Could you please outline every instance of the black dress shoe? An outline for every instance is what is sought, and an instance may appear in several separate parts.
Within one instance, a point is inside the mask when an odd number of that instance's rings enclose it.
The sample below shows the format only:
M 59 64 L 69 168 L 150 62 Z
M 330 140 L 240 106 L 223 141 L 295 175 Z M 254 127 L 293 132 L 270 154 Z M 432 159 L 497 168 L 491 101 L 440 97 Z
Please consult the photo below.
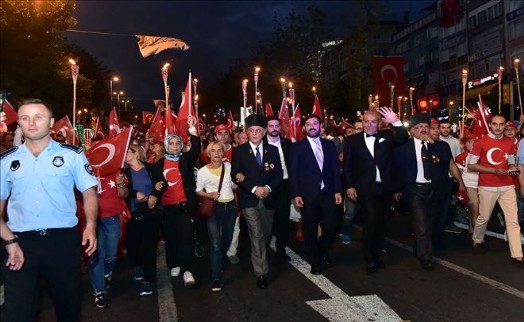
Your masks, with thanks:
M 435 269 L 435 267 L 434 263 L 430 260 L 424 260 L 422 261 L 421 262 L 421 266 L 424 270 L 431 271 Z
M 377 265 L 373 264 L 369 265 L 366 266 L 366 271 L 369 273 L 374 273 L 378 272 L 378 268 Z
M 330 266 L 332 265 L 332 261 L 330 255 L 327 253 L 325 253 L 323 257 L 323 261 L 322 261 L 326 266 Z
M 257 277 L 257 287 L 261 289 L 266 289 L 268 287 L 267 278 L 265 275 L 260 275 L 262 276 Z
M 511 261 L 512 265 L 514 265 L 518 267 L 524 268 L 524 260 L 520 260 L 520 261 L 514 258 L 512 258 Z
M 314 275 L 318 275 L 321 274 L 320 265 L 311 265 L 311 268 L 310 273 Z

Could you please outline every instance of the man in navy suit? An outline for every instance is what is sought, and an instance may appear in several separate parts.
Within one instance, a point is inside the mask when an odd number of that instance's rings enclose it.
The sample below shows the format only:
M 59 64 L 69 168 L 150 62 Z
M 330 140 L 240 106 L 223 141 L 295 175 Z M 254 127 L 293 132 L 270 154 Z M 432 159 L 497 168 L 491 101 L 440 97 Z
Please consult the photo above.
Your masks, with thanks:
M 304 231 L 304 238 L 310 261 L 312 274 L 320 274 L 322 261 L 329 266 L 331 262 L 328 253 L 328 248 L 334 237 L 337 224 L 337 205 L 342 204 L 342 187 L 338 156 L 333 142 L 319 137 L 321 125 L 321 120 L 319 116 L 311 113 L 306 120 L 305 126 L 307 137 L 294 144 L 291 155 L 290 186 L 290 192 L 296 206 L 301 209 Z M 321 237 L 317 237 L 319 224 L 322 231 Z
M 353 135 L 346 138 L 344 150 L 343 171 L 347 196 L 354 202 L 358 200 L 364 220 L 363 229 L 363 247 L 366 269 L 370 273 L 374 273 L 380 268 L 384 268 L 385 264 L 380 258 L 386 233 L 386 226 L 392 200 L 393 193 L 400 192 L 399 180 L 396 175 L 398 171 L 394 158 L 394 148 L 406 143 L 409 139 L 406 129 L 395 113 L 391 109 L 384 107 L 380 111 L 372 110 L 366 111 L 363 116 L 364 133 Z M 383 115 L 384 121 L 393 125 L 393 129 L 377 131 Z
M 270 240 L 274 213 L 275 201 L 274 190 L 275 192 L 283 179 L 280 157 L 277 148 L 264 142 L 267 122 L 264 116 L 253 114 L 245 119 L 246 127 L 249 141 L 233 149 L 231 178 L 243 178 L 237 181 L 239 188 L 238 200 L 248 227 L 251 244 L 251 258 L 254 270 L 257 277 L 257 286 L 262 289 L 267 288 L 268 263 L 266 255 L 266 247 Z

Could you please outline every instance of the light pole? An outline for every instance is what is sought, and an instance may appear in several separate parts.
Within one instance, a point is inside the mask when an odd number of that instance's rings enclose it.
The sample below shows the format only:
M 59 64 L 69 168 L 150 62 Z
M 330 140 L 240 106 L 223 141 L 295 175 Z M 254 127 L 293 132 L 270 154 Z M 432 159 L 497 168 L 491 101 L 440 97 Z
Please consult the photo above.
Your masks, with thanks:
M 517 86 L 517 90 L 519 102 L 519 106 L 520 112 L 521 118 L 523 114 L 522 98 L 521 95 L 520 87 L 519 72 L 519 68 L 520 60 L 521 59 L 515 58 L 513 62 L 513 66 L 515 70 L 516 76 Z
M 113 81 L 116 82 L 120 81 L 119 80 L 119 77 L 115 76 L 110 79 L 110 107 L 109 111 L 111 111 L 113 107 L 112 108 L 113 92 Z
M 466 69 L 462 69 L 461 76 L 462 84 L 463 88 L 462 97 L 462 115 L 461 120 L 462 120 L 460 132 L 460 137 L 462 138 L 464 134 L 464 126 L 465 106 L 465 99 L 466 87 L 468 75 L 468 70 Z
M 123 98 L 122 103 L 124 103 L 124 109 L 127 113 L 127 103 L 130 103 L 130 100 L 126 100 L 124 99 Z
M 123 91 L 119 91 L 117 92 L 112 92 L 114 93 L 112 94 L 117 96 L 117 100 L 118 114 L 119 120 L 120 118 L 120 95 L 124 95 L 124 92 Z

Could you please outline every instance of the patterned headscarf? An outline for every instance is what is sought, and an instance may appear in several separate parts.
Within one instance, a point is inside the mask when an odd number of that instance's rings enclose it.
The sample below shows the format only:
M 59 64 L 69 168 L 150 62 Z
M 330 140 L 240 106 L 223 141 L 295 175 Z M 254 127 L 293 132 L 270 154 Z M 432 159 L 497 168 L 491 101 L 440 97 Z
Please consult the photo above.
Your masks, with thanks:
M 173 161 L 178 161 L 181 157 L 183 152 L 183 142 L 181 137 L 177 134 L 170 134 L 165 137 L 164 142 L 164 148 L 166 152 L 165 155 L 166 159 Z M 171 154 L 169 151 L 169 141 L 174 138 L 178 138 L 179 141 L 182 145 L 181 151 L 180 152 L 175 154 Z

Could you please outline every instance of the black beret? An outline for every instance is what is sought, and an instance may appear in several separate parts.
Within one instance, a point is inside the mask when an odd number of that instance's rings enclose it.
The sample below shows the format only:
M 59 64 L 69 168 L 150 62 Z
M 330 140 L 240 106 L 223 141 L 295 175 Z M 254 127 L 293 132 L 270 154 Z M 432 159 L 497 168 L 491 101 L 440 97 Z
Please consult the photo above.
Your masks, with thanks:
M 259 126 L 263 128 L 266 128 L 267 124 L 266 116 L 265 118 L 264 116 L 257 114 L 250 114 L 245 120 L 245 128 L 247 129 L 253 126 Z
M 413 127 L 421 123 L 431 124 L 431 118 L 429 113 L 419 113 L 414 115 L 413 115 L 410 120 L 411 126 Z

